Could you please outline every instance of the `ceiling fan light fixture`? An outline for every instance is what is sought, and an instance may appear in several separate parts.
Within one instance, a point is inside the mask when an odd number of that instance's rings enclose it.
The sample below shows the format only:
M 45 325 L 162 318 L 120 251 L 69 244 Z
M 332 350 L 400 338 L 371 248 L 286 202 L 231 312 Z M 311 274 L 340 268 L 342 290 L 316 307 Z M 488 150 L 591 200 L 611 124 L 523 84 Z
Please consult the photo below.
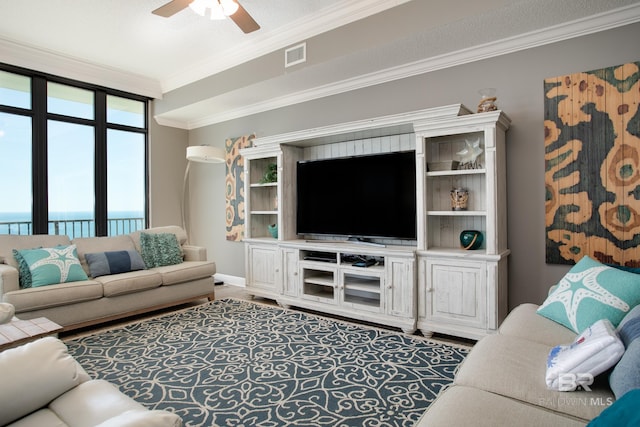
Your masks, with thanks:
M 155 15 L 168 18 L 188 7 L 189 7 L 196 13 L 201 16 L 205 16 L 210 9 L 210 15 L 211 19 L 223 19 L 228 17 L 246 34 L 260 29 L 260 25 L 253 18 L 242 6 L 238 0 L 171 0 L 151 12 Z
M 204 16 L 208 7 L 210 7 L 209 2 L 210 4 L 210 0 L 193 0 L 189 5 L 190 8 L 196 13 L 201 16 Z
M 239 6 L 234 0 L 220 0 L 219 3 L 223 11 L 225 16 L 229 16 L 232 15 L 238 10 Z
M 222 20 L 226 18 L 226 15 L 222 7 L 217 1 L 213 1 L 211 7 L 210 19 L 213 20 Z

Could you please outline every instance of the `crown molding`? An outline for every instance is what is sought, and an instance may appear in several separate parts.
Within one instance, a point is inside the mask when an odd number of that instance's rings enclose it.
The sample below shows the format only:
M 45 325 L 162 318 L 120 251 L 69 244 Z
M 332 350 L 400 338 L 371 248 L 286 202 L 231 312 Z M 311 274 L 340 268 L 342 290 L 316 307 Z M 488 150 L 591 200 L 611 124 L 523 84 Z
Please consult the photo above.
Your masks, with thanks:
M 296 104 L 414 76 L 537 47 L 619 27 L 640 21 L 640 4 L 632 5 L 573 21 L 488 43 L 370 73 L 305 90 L 215 114 L 205 115 L 189 120 L 176 120 L 170 118 L 171 112 L 155 116 L 156 121 L 162 125 L 177 127 L 189 130 Z
M 242 64 L 257 57 L 285 48 L 293 44 L 312 37 L 405 3 L 412 0 L 356 0 L 347 3 L 339 8 L 333 7 L 326 8 L 313 16 L 304 17 L 290 23 L 285 27 L 266 33 L 262 33 L 259 38 L 249 38 L 243 43 L 203 61 L 191 67 L 179 70 L 180 72 L 161 81 L 161 86 L 164 93 L 175 89 Z
M 63 55 L 29 45 L 23 44 L 7 39 L 0 38 L 0 62 L 77 80 L 152 98 L 162 98 L 161 86 L 158 81 L 139 75 L 108 67 L 96 65 L 74 57 Z

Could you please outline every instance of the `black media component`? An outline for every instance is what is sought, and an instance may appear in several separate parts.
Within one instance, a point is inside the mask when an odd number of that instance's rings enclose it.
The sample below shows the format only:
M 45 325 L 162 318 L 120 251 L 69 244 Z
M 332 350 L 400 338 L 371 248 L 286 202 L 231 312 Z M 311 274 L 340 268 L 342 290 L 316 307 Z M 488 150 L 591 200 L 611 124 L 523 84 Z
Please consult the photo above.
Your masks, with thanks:
M 416 160 L 414 151 L 380 154 L 297 162 L 297 234 L 302 235 L 316 234 L 320 235 L 351 236 L 362 238 L 390 238 L 416 240 Z
M 310 251 L 304 256 L 304 260 L 318 261 L 323 262 L 327 262 L 336 263 L 337 261 L 336 255 L 332 253 L 324 252 L 318 252 Z

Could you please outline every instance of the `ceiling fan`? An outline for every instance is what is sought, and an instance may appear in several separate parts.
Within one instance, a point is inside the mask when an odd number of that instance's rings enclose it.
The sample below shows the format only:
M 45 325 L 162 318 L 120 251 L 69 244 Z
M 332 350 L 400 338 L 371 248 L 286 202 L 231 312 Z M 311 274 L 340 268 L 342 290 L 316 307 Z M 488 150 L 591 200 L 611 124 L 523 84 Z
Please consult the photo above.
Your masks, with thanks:
M 235 0 L 209 0 L 203 2 L 202 0 L 173 0 L 152 11 L 153 14 L 167 18 L 190 6 L 198 13 L 204 15 L 205 7 L 215 7 L 216 10 L 224 10 L 226 13 L 220 17 L 227 16 L 235 22 L 245 34 L 258 30 L 260 27 L 257 23 L 241 5 Z M 231 11 L 226 7 L 231 6 Z M 216 19 L 212 13 L 212 19 Z M 206 5 L 207 1 L 210 5 Z

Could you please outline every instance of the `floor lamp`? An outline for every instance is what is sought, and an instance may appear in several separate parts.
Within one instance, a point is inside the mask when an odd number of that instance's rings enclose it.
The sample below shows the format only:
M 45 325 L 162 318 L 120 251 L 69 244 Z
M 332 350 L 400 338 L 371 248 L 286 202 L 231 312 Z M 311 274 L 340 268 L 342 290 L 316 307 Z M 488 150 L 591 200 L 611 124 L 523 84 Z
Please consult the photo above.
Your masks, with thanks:
M 186 204 L 189 200 L 187 186 L 191 162 L 206 163 L 225 163 L 225 153 L 224 149 L 210 146 L 208 145 L 201 145 L 199 146 L 188 146 L 187 148 L 186 157 L 188 162 L 185 172 L 183 184 L 181 211 L 183 228 L 186 232 L 188 241 L 190 241 L 190 233 L 188 217 L 188 213 L 186 213 Z

